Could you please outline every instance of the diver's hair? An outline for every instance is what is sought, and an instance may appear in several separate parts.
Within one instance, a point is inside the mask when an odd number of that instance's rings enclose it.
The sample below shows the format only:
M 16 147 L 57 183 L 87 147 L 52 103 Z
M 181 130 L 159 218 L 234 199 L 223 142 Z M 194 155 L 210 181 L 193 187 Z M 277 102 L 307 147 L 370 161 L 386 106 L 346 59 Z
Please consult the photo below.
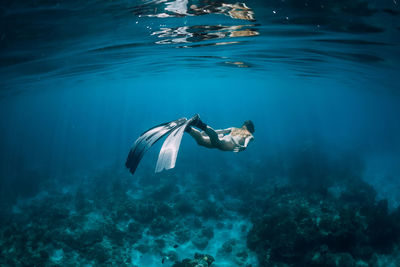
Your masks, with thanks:
M 243 126 L 247 126 L 246 127 L 249 132 L 253 134 L 255 131 L 253 122 L 250 120 L 246 120 L 243 124 Z

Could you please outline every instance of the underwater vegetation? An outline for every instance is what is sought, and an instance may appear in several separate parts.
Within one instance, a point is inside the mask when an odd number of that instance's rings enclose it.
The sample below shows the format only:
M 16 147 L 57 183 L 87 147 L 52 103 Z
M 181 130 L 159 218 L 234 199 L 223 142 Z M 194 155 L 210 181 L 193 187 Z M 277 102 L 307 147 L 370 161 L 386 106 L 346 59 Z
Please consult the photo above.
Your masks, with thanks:
M 2 215 L 0 231 L 0 266 L 71 266 L 88 264 L 94 266 L 162 266 L 257 266 L 399 266 L 400 208 L 390 209 L 386 199 L 378 199 L 375 189 L 362 179 L 363 161 L 353 153 L 329 156 L 320 148 L 312 146 L 300 149 L 257 163 L 251 163 L 240 171 L 227 170 L 216 173 L 188 171 L 184 168 L 155 175 L 140 173 L 132 179 L 127 173 L 116 170 L 103 171 L 80 180 L 72 187 L 57 185 L 58 190 L 48 190 L 27 201 L 19 200 Z M 268 172 L 260 172 L 265 168 Z
M 278 189 L 264 204 L 264 208 L 260 211 L 263 215 L 252 220 L 254 224 L 248 235 L 247 245 L 256 252 L 261 266 L 271 266 L 271 264 L 285 264 L 289 266 L 378 266 L 377 259 L 375 253 L 389 254 L 393 252 L 400 239 L 400 229 L 399 225 L 400 209 L 392 212 L 388 212 L 388 205 L 387 200 L 375 201 L 374 190 L 367 185 L 361 183 L 347 190 L 338 198 L 330 197 L 322 197 L 317 194 L 305 195 L 297 191 L 294 187 Z

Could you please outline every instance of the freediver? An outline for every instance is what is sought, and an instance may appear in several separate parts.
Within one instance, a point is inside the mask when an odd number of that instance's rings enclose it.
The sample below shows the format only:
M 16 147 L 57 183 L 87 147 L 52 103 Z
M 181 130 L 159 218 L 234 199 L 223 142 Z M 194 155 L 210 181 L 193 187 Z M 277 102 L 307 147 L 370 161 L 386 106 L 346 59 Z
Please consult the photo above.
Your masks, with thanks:
M 246 149 L 250 141 L 254 140 L 254 125 L 252 121 L 248 120 L 244 122 L 241 128 L 230 127 L 226 129 L 216 130 L 202 122 L 199 115 L 195 115 L 194 120 L 187 127 L 186 125 L 185 131 L 187 132 L 194 138 L 198 145 L 203 146 L 209 148 L 215 148 L 219 149 L 223 151 L 229 151 L 238 152 L 242 151 Z M 203 131 L 192 128 L 196 127 Z
M 224 151 L 240 152 L 246 149 L 250 141 L 254 140 L 254 126 L 253 122 L 249 120 L 244 122 L 241 128 L 230 127 L 226 129 L 216 130 L 202 122 L 198 114 L 189 119 L 183 118 L 173 121 L 161 124 L 152 128 L 141 134 L 134 144 L 130 151 L 125 164 L 132 174 L 134 174 L 138 165 L 144 154 L 149 148 L 164 136 L 168 136 L 161 147 L 155 171 L 158 172 L 174 168 L 182 137 L 185 132 L 189 133 L 195 140 L 198 145 L 210 148 L 215 148 Z M 195 127 L 202 131 L 193 128 Z

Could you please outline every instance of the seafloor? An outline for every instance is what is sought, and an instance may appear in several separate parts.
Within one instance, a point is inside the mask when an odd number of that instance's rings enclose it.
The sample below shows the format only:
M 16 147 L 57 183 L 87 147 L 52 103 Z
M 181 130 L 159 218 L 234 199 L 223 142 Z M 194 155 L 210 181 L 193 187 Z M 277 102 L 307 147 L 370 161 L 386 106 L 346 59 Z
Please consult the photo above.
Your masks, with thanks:
M 329 157 L 318 151 L 299 151 L 284 161 L 271 157 L 252 163 L 247 162 L 240 168 L 226 168 L 213 172 L 188 170 L 182 162 L 179 168 L 156 175 L 143 165 L 133 178 L 126 170 L 114 169 L 62 180 L 47 178 L 40 186 L 27 180 L 21 180 L 13 184 L 2 184 L 9 187 L 9 196 L 2 196 L 3 200 L 17 194 L 11 209 L 3 202 L 0 233 L 0 266 L 138 266 L 142 267 L 159 266 L 283 266 L 400 266 L 400 209 L 389 204 L 387 199 L 378 198 L 376 189 L 364 181 L 365 165 L 352 154 Z M 24 184 L 29 188 L 18 192 L 13 188 L 17 183 Z

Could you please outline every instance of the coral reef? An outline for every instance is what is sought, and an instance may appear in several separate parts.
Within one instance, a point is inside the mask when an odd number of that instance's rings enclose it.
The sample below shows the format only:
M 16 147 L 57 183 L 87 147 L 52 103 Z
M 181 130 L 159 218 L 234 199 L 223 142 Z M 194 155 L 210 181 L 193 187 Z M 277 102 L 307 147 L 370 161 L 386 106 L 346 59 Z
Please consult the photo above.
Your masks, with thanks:
M 56 188 L 49 193 L 41 194 L 34 198 L 20 202 L 14 206 L 13 211 L 4 215 L 8 223 L 1 224 L 0 233 L 0 266 L 19 266 L 23 265 L 38 266 L 50 265 L 71 266 L 75 264 L 103 266 L 111 265 L 126 266 L 158 266 L 162 260 L 167 264 L 194 264 L 208 266 L 214 261 L 213 256 L 196 254 L 194 260 L 178 262 L 191 251 L 198 251 L 210 253 L 222 242 L 217 234 L 226 232 L 232 228 L 232 223 L 224 223 L 216 230 L 214 226 L 216 220 L 234 222 L 236 218 L 227 215 L 223 204 L 209 199 L 211 190 L 198 179 L 193 180 L 189 191 L 179 192 L 176 185 L 171 186 L 174 178 L 161 176 L 158 185 L 147 185 L 144 190 L 139 183 L 129 183 L 127 179 L 114 177 L 109 172 L 97 175 L 73 188 Z M 242 233 L 242 240 L 239 245 L 246 252 L 245 233 Z M 191 188 L 195 188 L 198 193 L 192 195 Z M 249 259 L 243 261 L 244 265 Z
M 393 209 L 386 199 L 379 198 L 374 188 L 362 179 L 363 162 L 354 154 L 342 154 L 336 157 L 328 157 L 321 148 L 309 146 L 295 151 L 288 152 L 286 156 L 256 163 L 248 162 L 247 169 L 235 170 L 229 168 L 216 172 L 214 176 L 207 172 L 187 172 L 179 169 L 158 175 L 140 176 L 135 181 L 124 173 L 112 172 L 97 173 L 69 185 L 55 184 L 31 198 L 18 197 L 17 203 L 2 210 L 0 225 L 0 266 L 73 266 L 77 265 L 106 266 L 184 266 L 288 266 L 350 266 L 354 267 L 373 266 L 400 266 L 400 207 Z M 269 172 L 265 173 L 263 168 L 268 168 Z
M 359 182 L 359 187 L 353 186 L 350 191 L 345 191 L 339 198 L 323 196 L 316 194 L 305 194 L 292 187 L 277 190 L 268 199 L 261 212 L 262 216 L 253 218 L 253 227 L 249 232 L 247 241 L 248 247 L 255 251 L 258 255 L 260 266 L 267 266 L 283 264 L 290 266 L 355 266 L 356 262 L 363 262 L 369 266 L 373 266 L 374 254 L 391 254 L 399 243 L 400 237 L 400 208 L 389 213 L 387 201 L 375 201 L 374 192 L 368 185 Z
M 184 259 L 184 260 L 180 262 L 176 262 L 173 266 L 174 267 L 206 267 L 211 266 L 214 261 L 215 261 L 213 257 L 209 255 L 204 254 L 200 254 L 196 253 L 194 256 L 194 259 Z

